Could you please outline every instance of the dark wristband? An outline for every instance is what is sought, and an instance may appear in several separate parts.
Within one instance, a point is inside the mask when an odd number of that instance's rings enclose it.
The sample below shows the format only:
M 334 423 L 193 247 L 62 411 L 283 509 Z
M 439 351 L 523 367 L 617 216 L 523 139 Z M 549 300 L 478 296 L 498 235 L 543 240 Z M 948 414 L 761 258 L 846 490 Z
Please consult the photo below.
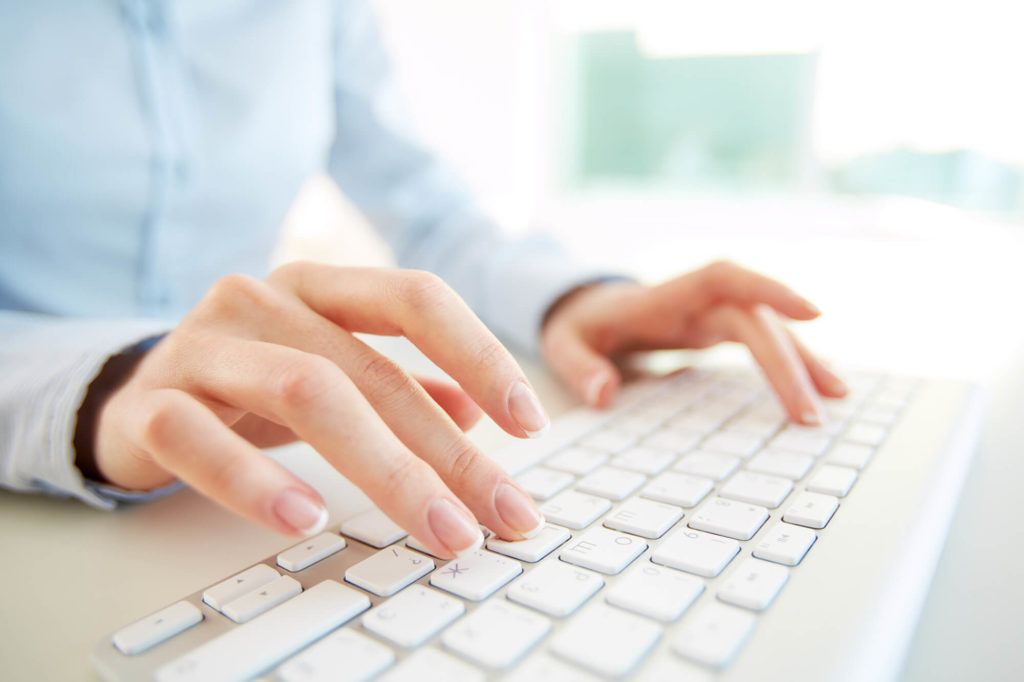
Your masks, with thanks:
M 95 456 L 95 441 L 96 429 L 99 412 L 108 397 L 127 381 L 138 364 L 150 349 L 158 343 L 166 334 L 160 334 L 143 340 L 109 358 L 89 386 L 78 412 L 73 440 L 75 452 L 75 464 L 86 478 L 95 482 L 106 483 L 106 479 L 98 469 Z

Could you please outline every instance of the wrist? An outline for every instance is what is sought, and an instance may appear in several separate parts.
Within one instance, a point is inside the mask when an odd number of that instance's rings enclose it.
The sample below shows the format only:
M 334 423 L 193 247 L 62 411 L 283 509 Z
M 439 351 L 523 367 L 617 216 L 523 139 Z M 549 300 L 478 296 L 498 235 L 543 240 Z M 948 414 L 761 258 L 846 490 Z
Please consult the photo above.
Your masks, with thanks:
M 164 333 L 143 340 L 110 357 L 90 384 L 78 410 L 73 440 L 75 455 L 75 464 L 86 479 L 101 483 L 110 482 L 100 469 L 96 455 L 96 438 L 100 414 L 109 397 L 121 387 L 132 375 L 135 369 L 151 348 L 163 338 Z
M 550 322 L 568 309 L 575 307 L 583 299 L 589 298 L 589 294 L 612 287 L 636 285 L 635 280 L 624 276 L 608 276 L 585 282 L 568 290 L 556 298 L 548 307 L 543 316 L 540 329 L 542 334 Z

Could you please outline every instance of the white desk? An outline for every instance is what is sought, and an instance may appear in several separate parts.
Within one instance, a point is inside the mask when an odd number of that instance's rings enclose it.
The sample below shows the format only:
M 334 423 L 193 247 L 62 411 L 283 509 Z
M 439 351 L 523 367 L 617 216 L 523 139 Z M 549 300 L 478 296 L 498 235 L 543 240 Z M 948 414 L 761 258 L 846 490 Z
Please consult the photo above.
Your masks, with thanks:
M 781 240 L 746 239 L 740 244 L 706 234 L 687 239 L 686 256 L 672 259 L 676 270 L 724 252 L 795 283 L 828 310 L 828 319 L 806 330 L 805 336 L 831 356 L 863 363 L 991 379 L 993 403 L 984 436 L 906 664 L 905 680 L 1021 679 L 1024 675 L 1024 623 L 1018 611 L 1023 603 L 1024 519 L 1017 504 L 1024 479 L 1024 428 L 1017 389 L 1024 386 L 1024 360 L 1018 296 L 1024 289 L 1021 276 L 1011 267 L 1024 261 L 1024 238 L 1018 233 L 961 234 L 933 239 L 920 235 L 890 244 L 867 238 L 820 240 L 797 235 Z M 95 511 L 78 502 L 0 492 L 0 536 L 4 555 L 0 593 L 0 677 L 13 680 L 92 680 L 89 653 L 100 636 L 281 549 L 290 541 L 238 519 L 188 490 L 163 500 L 110 513 Z M 368 506 L 364 497 L 317 460 L 295 451 L 283 461 L 310 476 L 326 495 L 334 523 Z M 534 367 L 531 375 L 553 414 L 572 404 L 567 395 Z M 473 435 L 485 446 L 504 440 L 493 428 L 483 427 Z M 671 263 L 650 261 L 650 271 L 657 276 Z M 861 267 L 868 255 L 872 267 Z

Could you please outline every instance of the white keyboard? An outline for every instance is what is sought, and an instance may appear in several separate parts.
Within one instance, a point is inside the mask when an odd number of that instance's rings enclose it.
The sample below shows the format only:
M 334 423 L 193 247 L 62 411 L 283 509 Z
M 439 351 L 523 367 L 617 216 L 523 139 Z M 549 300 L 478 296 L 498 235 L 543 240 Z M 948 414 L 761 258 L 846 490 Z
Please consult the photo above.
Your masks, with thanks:
M 109 680 L 241 680 L 264 677 L 285 682 L 377 679 L 388 682 L 459 682 L 500 678 L 526 682 L 632 678 L 644 680 L 781 679 L 881 679 L 894 675 L 933 569 L 969 458 L 978 410 L 973 389 L 960 384 L 864 374 L 850 376 L 851 396 L 827 403 L 829 421 L 822 429 L 791 425 L 761 380 L 751 373 L 689 370 L 628 387 L 612 411 L 579 410 L 558 420 L 550 436 L 495 455 L 540 504 L 549 525 L 534 539 L 512 543 L 491 538 L 473 555 L 451 561 L 438 559 L 375 509 L 361 514 L 117 631 L 99 642 L 93 654 L 96 671 Z

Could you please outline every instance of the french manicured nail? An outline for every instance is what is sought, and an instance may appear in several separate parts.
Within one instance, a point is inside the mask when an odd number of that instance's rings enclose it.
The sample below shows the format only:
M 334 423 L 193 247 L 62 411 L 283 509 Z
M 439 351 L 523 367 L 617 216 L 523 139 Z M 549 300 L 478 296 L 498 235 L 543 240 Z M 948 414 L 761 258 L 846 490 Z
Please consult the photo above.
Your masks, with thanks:
M 823 424 L 825 417 L 823 408 L 817 400 L 805 395 L 802 401 L 803 405 L 801 413 L 801 420 L 805 425 L 814 426 L 819 426 Z
M 591 377 L 587 382 L 585 387 L 584 398 L 587 404 L 593 406 L 599 404 L 601 395 L 608 383 L 608 377 L 604 374 L 599 373 Z
M 517 381 L 510 388 L 507 401 L 509 411 L 512 417 L 530 438 L 537 438 L 544 434 L 550 426 L 550 420 L 539 400 L 532 390 L 523 381 Z
M 325 527 L 328 521 L 328 512 L 323 506 L 312 499 L 306 494 L 296 489 L 287 489 L 279 495 L 273 506 L 274 511 L 280 519 L 298 531 L 306 535 L 312 535 L 320 533 Z
M 804 411 L 801 418 L 803 424 L 810 426 L 819 426 L 823 423 L 820 417 L 814 410 Z
M 532 499 L 526 493 L 511 485 L 504 482 L 498 485 L 495 494 L 495 507 L 502 520 L 510 527 L 517 531 L 527 539 L 534 537 L 544 529 L 545 520 Z
M 451 502 L 440 497 L 432 503 L 428 511 L 428 523 L 435 535 L 451 552 L 460 557 L 464 556 L 478 549 L 483 545 L 484 537 L 477 523 Z

